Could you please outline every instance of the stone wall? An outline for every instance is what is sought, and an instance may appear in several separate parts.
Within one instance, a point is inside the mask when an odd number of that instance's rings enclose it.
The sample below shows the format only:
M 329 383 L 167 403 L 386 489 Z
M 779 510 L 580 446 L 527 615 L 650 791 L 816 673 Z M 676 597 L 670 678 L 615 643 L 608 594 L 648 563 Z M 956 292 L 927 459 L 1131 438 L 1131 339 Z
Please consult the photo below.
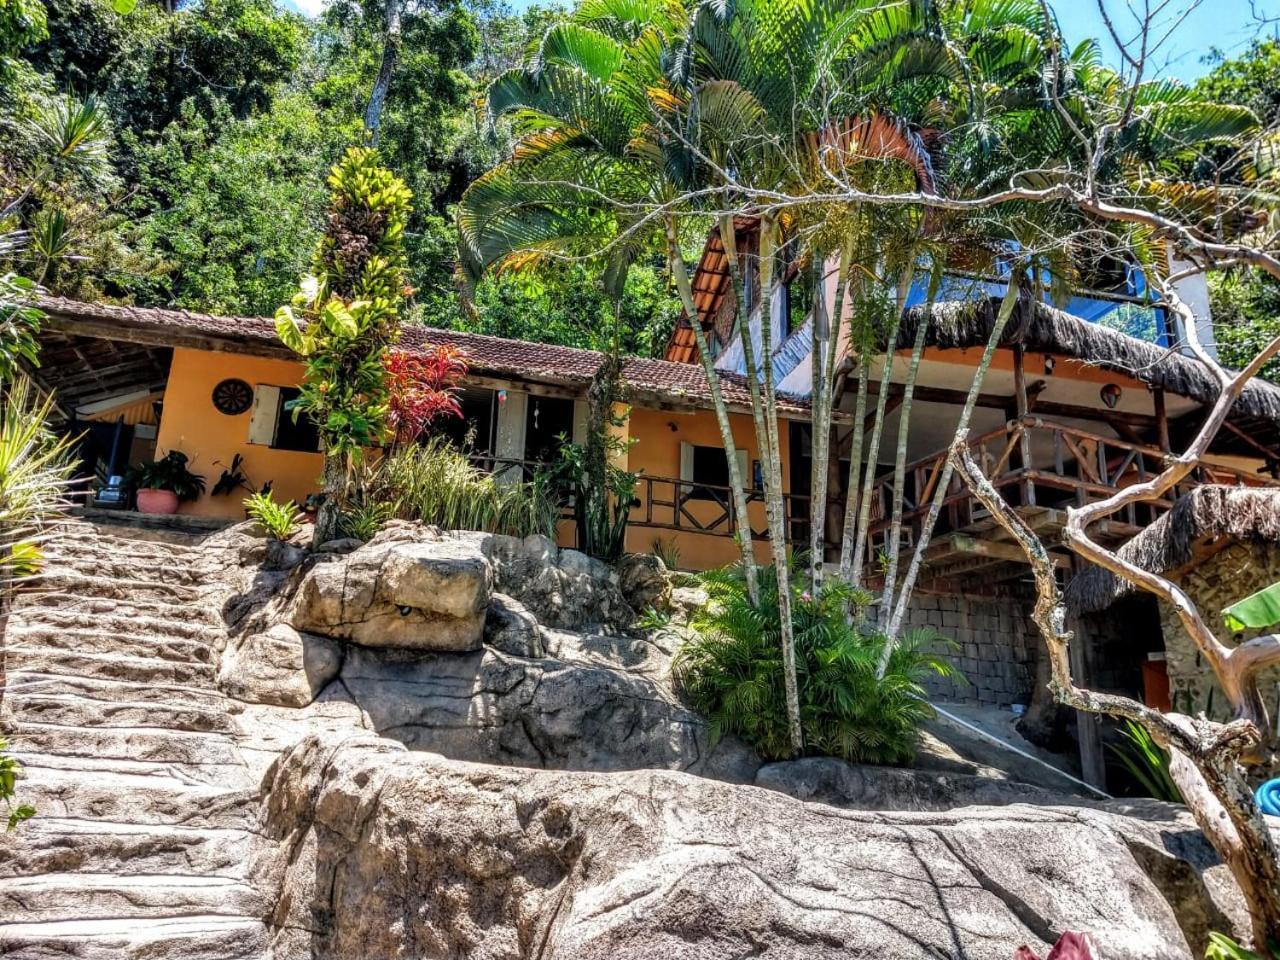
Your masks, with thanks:
M 1014 703 L 1028 703 L 1034 675 L 1035 646 L 1040 637 L 1029 617 L 1030 609 L 1026 601 L 1014 598 L 993 599 L 917 593 L 912 599 L 905 628 L 930 627 L 959 644 L 959 650 L 951 652 L 952 660 L 964 675 L 965 681 L 943 679 L 930 681 L 927 685 L 931 697 L 960 702 L 978 703 L 1004 707 Z
M 1266 631 L 1247 631 L 1237 637 L 1226 630 L 1221 617 L 1222 608 L 1280 580 L 1280 544 L 1245 544 L 1237 542 L 1177 578 L 1177 582 L 1198 607 L 1203 618 L 1224 642 L 1246 640 Z M 1210 670 L 1202 664 L 1197 648 L 1182 626 L 1172 608 L 1160 603 L 1160 617 L 1165 645 L 1173 706 L 1178 710 L 1205 711 L 1219 720 L 1226 716 L 1223 696 Z M 1271 670 L 1261 675 L 1259 687 L 1268 708 L 1274 712 L 1280 699 L 1280 670 Z

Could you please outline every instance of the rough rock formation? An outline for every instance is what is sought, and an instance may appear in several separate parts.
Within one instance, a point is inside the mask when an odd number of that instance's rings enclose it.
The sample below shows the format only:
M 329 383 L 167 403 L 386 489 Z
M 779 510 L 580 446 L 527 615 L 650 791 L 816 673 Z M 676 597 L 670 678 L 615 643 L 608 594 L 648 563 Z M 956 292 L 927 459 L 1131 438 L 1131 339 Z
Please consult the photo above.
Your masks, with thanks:
M 281 847 L 276 864 L 282 893 L 269 920 L 277 956 L 490 958 L 552 956 L 577 960 L 764 956 L 796 958 L 937 957 L 1007 960 L 1021 943 L 1051 944 L 1064 929 L 1088 929 L 1110 959 L 1190 957 L 1175 910 L 1131 853 L 1124 831 L 1143 828 L 1106 813 L 1058 807 L 968 808 L 928 814 L 847 811 L 677 773 L 559 773 L 466 764 L 423 753 L 407 755 L 386 740 L 355 740 L 332 745 L 311 738 L 283 757 L 267 778 L 266 826 Z
M 297 629 L 368 646 L 443 651 L 469 651 L 480 647 L 493 583 L 492 567 L 475 538 L 439 536 L 422 540 L 378 538 L 348 554 L 323 555 L 305 573 L 293 599 L 288 621 Z
M 1007 959 L 1023 941 L 1042 951 L 1064 929 L 1091 931 L 1110 958 L 1198 957 L 1209 929 L 1240 929 L 1240 899 L 1186 814 L 1157 803 L 1131 809 L 1059 798 L 986 778 L 855 767 L 823 759 L 765 766 L 733 740 L 711 749 L 705 724 L 682 706 L 669 687 L 670 639 L 621 633 L 632 612 L 614 575 L 578 554 L 537 542 L 396 528 L 366 547 L 315 554 L 263 543 L 240 528 L 188 546 L 138 542 L 110 529 L 71 524 L 54 543 L 47 591 L 23 597 L 4 635 L 5 682 L 0 721 L 27 769 L 19 794 L 37 805 L 38 817 L 0 841 L 0 956 L 18 957 L 382 960 L 397 957 L 959 957 Z M 490 581 L 480 618 L 492 645 L 461 653 L 326 640 L 283 626 L 315 571 L 369 572 L 380 588 L 342 587 L 356 607 L 336 609 L 321 625 L 381 622 L 392 581 L 425 583 L 440 543 L 464 582 Z

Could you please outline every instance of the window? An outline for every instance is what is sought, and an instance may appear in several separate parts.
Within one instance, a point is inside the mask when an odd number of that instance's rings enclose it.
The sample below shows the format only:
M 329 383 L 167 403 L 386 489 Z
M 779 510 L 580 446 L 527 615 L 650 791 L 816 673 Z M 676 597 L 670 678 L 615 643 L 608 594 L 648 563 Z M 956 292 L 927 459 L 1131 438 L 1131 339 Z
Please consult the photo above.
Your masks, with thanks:
M 730 483 L 727 458 L 721 446 L 707 446 L 681 443 L 681 480 L 695 484 L 688 496 L 689 499 L 726 502 L 728 498 L 727 489 Z M 738 449 L 739 466 L 745 480 L 747 468 L 747 456 L 745 451 Z
M 457 396 L 462 412 L 462 417 L 445 416 L 433 423 L 423 437 L 424 441 L 431 436 L 445 436 L 458 448 L 476 457 L 492 455 L 494 445 L 495 391 L 488 389 L 467 388 Z
M 315 426 L 306 414 L 300 414 L 295 422 L 293 409 L 289 405 L 299 397 L 301 391 L 295 387 L 283 387 L 261 384 L 255 388 L 255 395 L 250 419 L 249 442 L 269 446 L 275 449 L 305 452 L 317 452 L 320 448 L 320 438 Z

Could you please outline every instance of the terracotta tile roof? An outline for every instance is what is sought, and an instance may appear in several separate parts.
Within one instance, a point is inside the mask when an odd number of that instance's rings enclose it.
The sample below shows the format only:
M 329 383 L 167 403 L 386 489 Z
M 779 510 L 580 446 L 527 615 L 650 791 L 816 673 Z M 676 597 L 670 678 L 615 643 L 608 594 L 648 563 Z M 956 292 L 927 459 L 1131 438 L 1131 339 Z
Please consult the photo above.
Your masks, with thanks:
M 207 340 L 209 349 L 231 349 L 259 355 L 289 356 L 276 337 L 272 319 L 218 316 L 183 310 L 98 304 L 44 296 L 38 305 L 49 315 L 49 324 L 64 333 L 106 337 L 118 329 L 122 339 L 145 337 L 146 342 L 199 347 Z M 597 351 L 507 339 L 465 332 L 424 327 L 406 327 L 400 345 L 411 350 L 449 344 L 464 352 L 473 373 L 585 388 L 605 358 Z M 624 363 L 623 377 L 636 393 L 636 399 L 705 407 L 710 405 L 710 393 L 700 365 L 629 357 Z M 723 379 L 723 394 L 730 406 L 748 406 L 751 400 L 745 379 L 727 375 Z M 789 395 L 779 395 L 779 412 L 790 415 L 808 414 L 809 406 L 805 399 Z

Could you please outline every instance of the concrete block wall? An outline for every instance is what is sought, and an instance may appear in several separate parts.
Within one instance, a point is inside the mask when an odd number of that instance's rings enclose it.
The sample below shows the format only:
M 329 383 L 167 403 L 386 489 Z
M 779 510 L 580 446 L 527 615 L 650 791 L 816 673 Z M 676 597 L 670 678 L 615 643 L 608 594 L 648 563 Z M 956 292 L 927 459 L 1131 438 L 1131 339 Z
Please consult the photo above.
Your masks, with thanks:
M 964 676 L 966 681 L 942 679 L 928 683 L 930 696 L 942 700 L 1006 707 L 1012 703 L 1028 703 L 1034 676 L 1035 645 L 1039 639 L 1034 625 L 1029 618 L 1029 603 L 1018 599 L 992 599 L 942 595 L 917 594 L 912 598 L 905 628 L 929 627 L 956 643 L 959 649 L 946 652 Z

